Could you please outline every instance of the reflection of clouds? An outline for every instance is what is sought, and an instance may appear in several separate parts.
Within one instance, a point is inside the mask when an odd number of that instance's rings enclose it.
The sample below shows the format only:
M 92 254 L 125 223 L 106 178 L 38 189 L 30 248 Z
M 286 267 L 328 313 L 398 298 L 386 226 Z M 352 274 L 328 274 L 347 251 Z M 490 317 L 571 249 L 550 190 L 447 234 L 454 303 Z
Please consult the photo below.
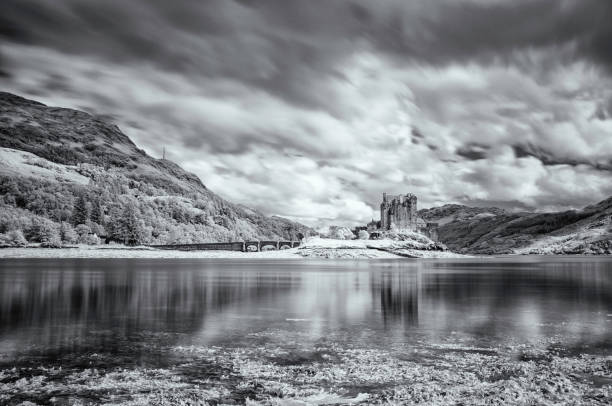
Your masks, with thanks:
M 132 351 L 145 353 L 158 343 L 158 335 L 169 341 L 179 340 L 183 344 L 227 344 L 251 334 L 270 330 L 300 332 L 303 340 L 315 341 L 341 335 L 356 340 L 387 339 L 402 342 L 426 338 L 432 342 L 442 340 L 454 332 L 477 339 L 536 343 L 557 334 L 569 343 L 610 342 L 609 314 L 612 308 L 612 266 L 609 261 L 594 259 L 537 260 L 512 258 L 504 260 L 407 261 L 237 261 L 168 261 L 158 260 L 70 261 L 38 260 L 0 263 L 0 342 L 4 355 L 33 346 L 70 351 L 104 349 L 108 346 L 119 347 L 129 341 L 143 348 Z
M 410 340 L 415 337 L 427 336 L 434 342 L 454 332 L 495 340 L 513 339 L 522 342 L 536 343 L 549 336 L 559 334 L 576 342 L 607 338 L 605 309 L 612 304 L 612 295 L 608 290 L 612 282 L 605 262 L 592 261 L 547 263 L 529 262 L 522 263 L 481 261 L 471 262 L 434 261 L 430 262 L 384 261 L 367 263 L 370 268 L 347 261 L 327 265 L 324 270 L 304 273 L 293 289 L 266 299 L 267 311 L 259 320 L 256 329 L 274 328 L 305 331 L 313 342 L 344 330 L 351 331 L 355 340 L 362 331 L 368 329 L 398 340 Z M 238 315 L 261 315 L 260 308 L 246 301 L 239 306 L 225 308 L 226 314 L 216 315 L 220 319 L 232 319 Z M 257 323 L 233 325 L 227 328 L 248 330 Z M 207 319 L 211 327 L 204 329 L 217 337 L 222 333 L 215 332 L 213 319 Z M 300 265 L 299 269 L 313 269 L 307 265 Z
M 516 311 L 517 317 L 517 323 L 520 327 L 520 332 L 523 337 L 530 338 L 532 342 L 536 342 L 544 335 L 542 331 L 542 315 L 537 304 L 530 300 L 529 299 L 519 305 Z
M 300 273 L 300 277 L 290 289 L 260 298 L 256 304 L 247 300 L 227 308 L 221 313 L 208 318 L 204 323 L 198 335 L 200 340 L 208 342 L 221 338 L 225 331 L 231 331 L 252 329 L 256 330 L 275 327 L 288 328 L 307 328 L 309 337 L 315 340 L 321 338 L 348 324 L 358 323 L 371 319 L 372 299 L 369 289 L 369 276 L 367 272 L 346 272 L 347 268 L 334 266 L 319 272 L 313 272 L 310 266 L 301 265 L 295 268 L 307 271 Z M 258 321 L 250 324 L 244 324 L 242 318 Z

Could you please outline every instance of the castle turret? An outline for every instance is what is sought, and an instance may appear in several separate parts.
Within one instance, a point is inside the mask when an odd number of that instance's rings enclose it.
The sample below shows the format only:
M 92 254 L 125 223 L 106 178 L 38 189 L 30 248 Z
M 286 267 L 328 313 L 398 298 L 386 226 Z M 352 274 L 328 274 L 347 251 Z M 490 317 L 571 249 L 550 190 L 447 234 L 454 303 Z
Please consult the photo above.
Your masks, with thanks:
M 383 200 L 380 206 L 381 214 L 381 229 L 386 230 L 393 228 L 405 229 L 413 231 L 417 229 L 417 199 L 416 195 L 409 193 L 405 195 L 388 195 L 387 193 L 383 193 Z

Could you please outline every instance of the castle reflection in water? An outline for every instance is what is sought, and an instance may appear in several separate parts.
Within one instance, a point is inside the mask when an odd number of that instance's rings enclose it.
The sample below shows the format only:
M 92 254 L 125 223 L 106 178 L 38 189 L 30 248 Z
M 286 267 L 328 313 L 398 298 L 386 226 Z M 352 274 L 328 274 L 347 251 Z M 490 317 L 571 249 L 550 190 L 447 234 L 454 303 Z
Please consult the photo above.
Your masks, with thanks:
M 34 349 L 41 352 L 97 351 L 111 347 L 120 352 L 122 344 L 131 343 L 130 351 L 150 353 L 158 346 L 194 342 L 205 344 L 226 343 L 266 329 L 300 329 L 314 341 L 342 331 L 356 339 L 366 330 L 384 339 L 407 340 L 439 337 L 456 332 L 477 336 L 485 335 L 496 341 L 511 333 L 524 340 L 552 333 L 549 329 L 568 328 L 576 340 L 610 341 L 608 314 L 612 304 L 612 269 L 609 261 L 591 260 L 563 260 L 542 262 L 534 260 L 374 261 L 341 261 L 141 260 L 134 260 L 34 260 L 4 261 L 0 263 L 0 348 L 7 356 Z

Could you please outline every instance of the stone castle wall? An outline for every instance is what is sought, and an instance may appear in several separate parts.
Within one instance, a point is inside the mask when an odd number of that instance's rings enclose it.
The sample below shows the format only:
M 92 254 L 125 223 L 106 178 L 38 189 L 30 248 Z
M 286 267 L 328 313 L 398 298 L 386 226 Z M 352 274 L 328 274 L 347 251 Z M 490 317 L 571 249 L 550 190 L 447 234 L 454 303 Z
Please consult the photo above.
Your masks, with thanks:
M 381 214 L 381 230 L 389 230 L 395 228 L 416 231 L 418 226 L 417 223 L 417 198 L 414 194 L 398 195 L 389 195 L 385 193 L 383 195 L 383 201 L 380 206 Z
M 407 230 L 420 233 L 425 235 L 434 241 L 438 241 L 437 223 L 427 223 L 418 217 L 417 210 L 417 199 L 416 195 L 409 193 L 405 195 L 390 195 L 383 192 L 383 200 L 380 206 L 381 219 L 380 222 L 380 230 L 385 231 L 394 229 Z M 368 229 L 373 228 L 376 223 L 372 221 L 368 226 Z

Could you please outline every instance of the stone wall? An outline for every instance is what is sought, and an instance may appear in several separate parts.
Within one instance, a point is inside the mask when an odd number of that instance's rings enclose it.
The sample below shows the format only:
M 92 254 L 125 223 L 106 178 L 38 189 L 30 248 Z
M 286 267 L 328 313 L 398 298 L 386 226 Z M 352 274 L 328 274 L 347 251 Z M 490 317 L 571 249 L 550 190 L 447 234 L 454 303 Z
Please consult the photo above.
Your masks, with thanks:
M 403 195 L 391 195 L 383 192 L 383 200 L 380 206 L 381 219 L 379 223 L 372 222 L 368 224 L 368 231 L 373 232 L 375 228 L 382 231 L 390 230 L 394 229 L 412 231 L 420 233 L 435 241 L 438 240 L 438 223 L 427 223 L 417 215 L 417 199 L 416 195 L 410 193 Z
M 383 201 L 380 206 L 381 216 L 381 230 L 389 230 L 395 228 L 416 231 L 417 229 L 417 198 L 414 194 L 398 195 L 389 195 L 383 192 Z

